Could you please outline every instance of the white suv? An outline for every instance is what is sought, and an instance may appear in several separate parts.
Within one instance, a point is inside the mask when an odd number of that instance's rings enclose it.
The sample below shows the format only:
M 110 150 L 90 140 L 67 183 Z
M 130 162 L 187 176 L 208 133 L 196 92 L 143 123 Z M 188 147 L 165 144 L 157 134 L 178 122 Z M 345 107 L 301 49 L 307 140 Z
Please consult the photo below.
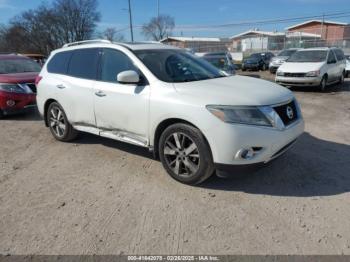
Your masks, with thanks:
M 195 184 L 202 182 L 216 171 L 219 176 L 227 176 L 232 169 L 266 163 L 285 152 L 303 132 L 304 124 L 298 104 L 291 91 L 274 83 L 243 76 L 228 76 L 207 62 L 181 49 L 160 44 L 120 44 L 97 40 L 68 44 L 52 53 L 37 80 L 37 105 L 53 135 L 58 141 L 69 141 L 75 138 L 78 130 L 149 148 L 161 161 L 167 172 L 174 178 L 184 183 Z
M 279 67 L 276 74 L 276 82 L 282 85 L 289 86 L 318 86 L 321 91 L 325 91 L 328 85 L 338 82 L 342 84 L 344 82 L 346 61 L 343 51 L 338 48 L 310 48 L 297 51 L 288 58 L 286 62 Z

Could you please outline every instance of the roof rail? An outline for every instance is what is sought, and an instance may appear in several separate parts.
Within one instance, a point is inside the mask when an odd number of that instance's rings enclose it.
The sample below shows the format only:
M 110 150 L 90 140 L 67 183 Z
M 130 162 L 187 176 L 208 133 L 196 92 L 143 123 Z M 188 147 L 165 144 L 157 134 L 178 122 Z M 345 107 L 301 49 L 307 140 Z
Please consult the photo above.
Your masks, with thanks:
M 103 39 L 95 39 L 93 40 L 88 40 L 80 41 L 64 44 L 63 47 L 64 48 L 72 46 L 80 45 L 84 44 L 101 43 L 112 43 L 111 41 Z

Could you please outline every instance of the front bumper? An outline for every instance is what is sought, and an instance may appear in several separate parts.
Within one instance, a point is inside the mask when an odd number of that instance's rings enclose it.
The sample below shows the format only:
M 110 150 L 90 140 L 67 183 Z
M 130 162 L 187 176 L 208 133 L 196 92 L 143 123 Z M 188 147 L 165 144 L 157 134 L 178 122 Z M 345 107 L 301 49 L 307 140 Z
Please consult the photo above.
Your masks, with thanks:
M 320 85 L 321 79 L 321 77 L 292 77 L 276 76 L 275 81 L 276 83 L 287 86 L 316 86 Z
M 257 70 L 261 67 L 257 64 L 243 64 L 242 66 L 242 70 L 243 69 Z
M 3 113 L 5 115 L 13 114 L 15 113 L 22 112 L 29 108 L 36 107 L 36 95 L 34 94 L 23 94 L 13 93 L 2 91 L 0 91 L 0 109 Z
M 218 168 L 226 166 L 234 166 L 234 168 L 241 167 L 252 164 L 267 163 L 287 151 L 304 131 L 304 122 L 301 117 L 283 130 L 265 127 L 252 126 L 223 123 L 225 124 L 215 126 L 215 128 L 208 130 L 206 136 L 211 148 L 214 162 Z M 245 159 L 238 157 L 237 153 L 241 150 L 247 148 L 260 148 L 253 157 L 249 159 Z

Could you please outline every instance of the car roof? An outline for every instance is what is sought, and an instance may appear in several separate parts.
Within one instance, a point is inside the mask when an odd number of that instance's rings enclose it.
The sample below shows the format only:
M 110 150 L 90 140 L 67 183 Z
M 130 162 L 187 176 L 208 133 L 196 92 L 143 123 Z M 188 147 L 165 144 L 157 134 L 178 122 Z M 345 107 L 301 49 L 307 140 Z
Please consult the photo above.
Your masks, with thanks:
M 71 43 L 65 44 L 62 48 L 55 50 L 55 51 L 59 52 L 67 50 L 73 50 L 87 48 L 103 48 L 117 46 L 121 46 L 128 49 L 133 51 L 140 50 L 145 50 L 164 49 L 168 49 L 181 50 L 180 48 L 173 46 L 160 43 L 156 42 L 127 42 L 125 43 L 111 42 L 107 40 L 101 40 L 97 39 L 99 40 L 90 40 Z
M 299 50 L 298 50 L 299 52 L 306 51 L 327 51 L 333 49 L 338 49 L 340 48 L 332 47 L 316 47 L 314 48 L 307 48 Z

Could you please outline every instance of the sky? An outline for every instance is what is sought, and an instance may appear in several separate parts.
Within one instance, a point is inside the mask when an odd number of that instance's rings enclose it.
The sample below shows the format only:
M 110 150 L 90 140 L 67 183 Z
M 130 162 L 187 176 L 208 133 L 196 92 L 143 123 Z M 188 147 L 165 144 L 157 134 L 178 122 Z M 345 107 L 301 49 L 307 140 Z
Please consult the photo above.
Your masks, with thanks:
M 236 23 L 247 21 L 258 21 L 270 19 L 289 18 L 327 14 L 334 12 L 341 12 L 350 11 L 350 0 L 245 0 L 241 1 L 237 0 L 159 0 L 160 13 L 172 16 L 175 20 L 176 27 L 172 34 L 176 36 L 219 37 L 229 37 L 253 28 L 250 26 L 233 26 L 225 28 L 198 28 L 198 26 L 203 26 Z M 124 29 L 128 27 L 129 20 L 127 11 L 128 5 L 128 0 L 99 0 L 99 10 L 101 14 L 101 20 L 98 25 L 98 30 L 102 31 L 108 27 L 115 27 L 118 29 Z M 152 17 L 157 15 L 157 0 L 131 0 L 133 22 L 136 26 L 135 30 L 135 40 L 145 40 L 140 30 L 140 26 L 148 21 Z M 42 0 L 0 0 L 0 24 L 5 24 L 14 16 L 19 14 L 24 11 L 35 8 L 43 2 Z M 272 30 L 282 31 L 289 26 L 300 22 L 290 22 L 288 23 L 283 23 L 258 26 L 259 30 L 274 31 Z M 350 23 L 350 12 L 346 17 L 330 19 L 325 20 L 337 21 Z M 127 40 L 130 38 L 130 33 L 127 29 L 121 32 Z M 53 0 L 45 0 L 49 3 Z

